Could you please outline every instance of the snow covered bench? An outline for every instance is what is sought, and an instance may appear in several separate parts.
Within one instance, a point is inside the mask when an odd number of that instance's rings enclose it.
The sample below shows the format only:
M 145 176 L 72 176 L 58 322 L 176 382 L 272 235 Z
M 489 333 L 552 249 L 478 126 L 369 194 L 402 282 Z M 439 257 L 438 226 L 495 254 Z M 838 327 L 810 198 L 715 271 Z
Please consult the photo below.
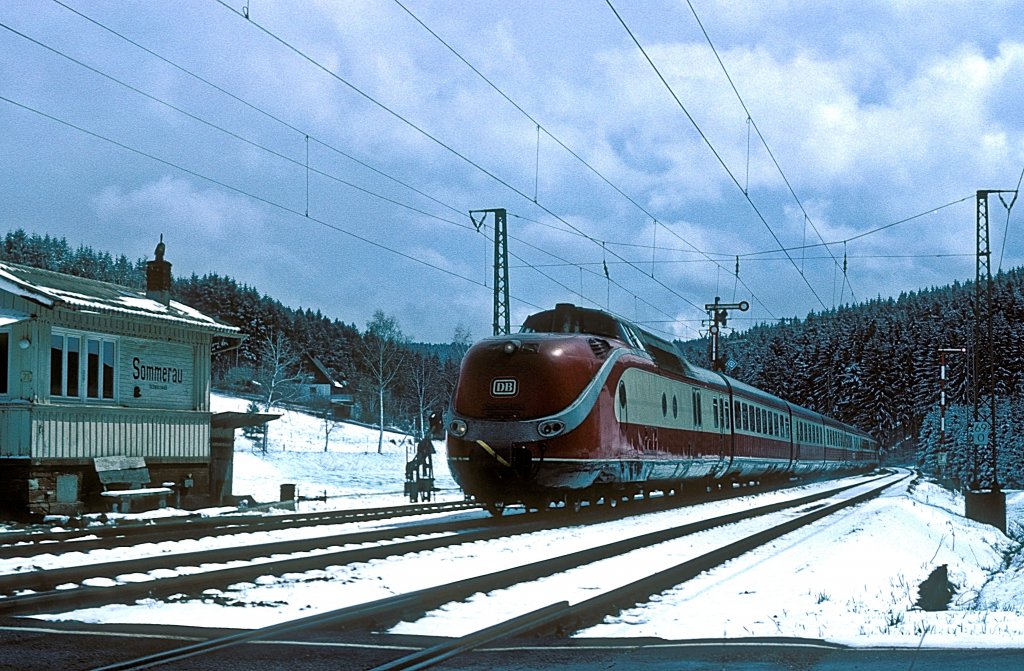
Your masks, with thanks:
M 166 507 L 167 496 L 173 492 L 169 487 L 144 487 L 150 483 L 150 474 L 143 457 L 113 456 L 94 458 L 94 466 L 104 490 L 101 495 L 110 499 L 112 503 L 112 512 L 130 513 L 136 503 L 140 509 L 162 508 Z

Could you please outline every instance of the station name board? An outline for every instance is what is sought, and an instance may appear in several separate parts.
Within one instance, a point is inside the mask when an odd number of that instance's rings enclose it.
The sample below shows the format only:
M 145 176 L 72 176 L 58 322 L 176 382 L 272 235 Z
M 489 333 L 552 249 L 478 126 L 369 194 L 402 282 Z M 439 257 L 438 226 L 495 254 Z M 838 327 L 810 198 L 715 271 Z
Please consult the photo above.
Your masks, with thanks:
M 184 369 L 176 367 L 147 365 L 143 363 L 139 357 L 134 357 L 132 361 L 133 380 L 148 381 L 177 384 L 183 383 L 185 375 Z
M 131 338 L 122 338 L 121 343 L 120 401 L 125 405 L 139 407 L 177 409 L 191 409 L 194 405 L 194 393 L 195 361 L 192 347 L 183 344 Z

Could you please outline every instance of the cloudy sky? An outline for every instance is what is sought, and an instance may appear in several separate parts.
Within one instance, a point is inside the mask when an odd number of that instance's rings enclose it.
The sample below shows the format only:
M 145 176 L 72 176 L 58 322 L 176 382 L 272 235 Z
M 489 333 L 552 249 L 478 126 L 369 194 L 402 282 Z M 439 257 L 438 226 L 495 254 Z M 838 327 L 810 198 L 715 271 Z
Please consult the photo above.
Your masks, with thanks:
M 396 316 L 414 340 L 448 342 L 459 323 L 478 338 L 492 331 L 492 219 L 476 231 L 469 210 L 507 208 L 513 321 L 560 301 L 607 308 L 663 334 L 694 338 L 713 298 L 752 304 L 736 328 L 975 277 L 975 193 L 980 189 L 1016 189 L 1024 166 L 1024 7 L 1017 2 L 746 0 L 527 1 L 339 0 L 329 2 L 7 0 L 0 4 L 0 223 L 4 232 L 19 228 L 135 258 L 150 256 L 162 232 L 176 276 L 219 272 L 294 306 L 310 307 L 363 328 L 376 308 Z M 994 194 L 989 203 L 994 270 L 1024 264 L 1024 203 L 1009 212 Z

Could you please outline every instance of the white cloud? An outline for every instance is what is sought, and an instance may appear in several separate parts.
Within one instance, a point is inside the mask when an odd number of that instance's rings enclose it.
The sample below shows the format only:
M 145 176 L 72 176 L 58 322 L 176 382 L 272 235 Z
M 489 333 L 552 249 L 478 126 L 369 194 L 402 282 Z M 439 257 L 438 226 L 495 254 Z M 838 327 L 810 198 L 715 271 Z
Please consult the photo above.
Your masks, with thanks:
M 101 220 L 131 229 L 149 231 L 158 230 L 198 236 L 208 240 L 222 240 L 253 233 L 261 227 L 263 217 L 248 199 L 212 189 L 199 189 L 192 183 L 184 179 L 166 176 L 128 191 L 119 186 L 109 186 L 93 198 L 93 207 Z

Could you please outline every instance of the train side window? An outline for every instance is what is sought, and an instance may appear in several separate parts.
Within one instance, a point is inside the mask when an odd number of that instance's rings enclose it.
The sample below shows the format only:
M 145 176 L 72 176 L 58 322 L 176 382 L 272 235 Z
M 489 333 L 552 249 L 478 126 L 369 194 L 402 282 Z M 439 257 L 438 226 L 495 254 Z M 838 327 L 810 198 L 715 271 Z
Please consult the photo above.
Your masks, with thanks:
M 663 416 L 667 416 L 667 395 L 663 392 L 661 402 L 662 400 L 662 408 Z
M 673 398 L 672 403 L 673 418 L 678 418 L 678 401 L 676 396 L 674 394 Z
M 717 398 L 713 398 L 712 402 L 713 416 L 713 425 L 715 429 L 719 428 L 719 401 Z

